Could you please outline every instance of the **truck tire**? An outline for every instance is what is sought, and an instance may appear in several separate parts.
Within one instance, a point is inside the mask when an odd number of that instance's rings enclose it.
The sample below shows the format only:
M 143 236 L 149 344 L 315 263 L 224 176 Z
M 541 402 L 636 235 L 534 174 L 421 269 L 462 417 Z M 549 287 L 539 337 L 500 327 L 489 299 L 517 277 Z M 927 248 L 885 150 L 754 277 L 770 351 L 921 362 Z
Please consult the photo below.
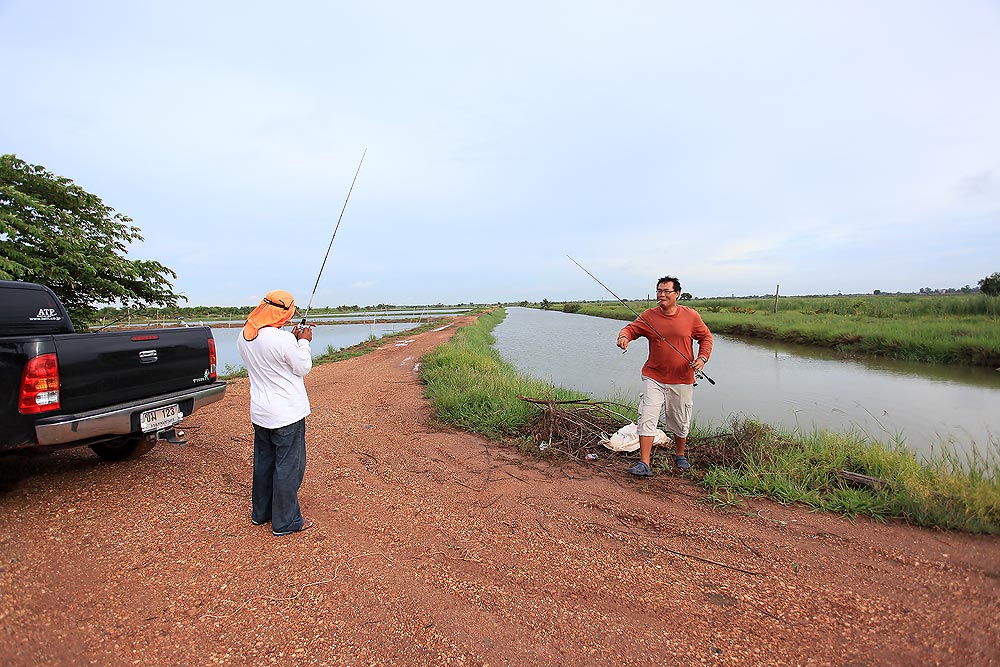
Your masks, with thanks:
M 138 458 L 151 450 L 157 441 L 141 437 L 129 437 L 93 444 L 89 446 L 101 459 L 118 461 Z

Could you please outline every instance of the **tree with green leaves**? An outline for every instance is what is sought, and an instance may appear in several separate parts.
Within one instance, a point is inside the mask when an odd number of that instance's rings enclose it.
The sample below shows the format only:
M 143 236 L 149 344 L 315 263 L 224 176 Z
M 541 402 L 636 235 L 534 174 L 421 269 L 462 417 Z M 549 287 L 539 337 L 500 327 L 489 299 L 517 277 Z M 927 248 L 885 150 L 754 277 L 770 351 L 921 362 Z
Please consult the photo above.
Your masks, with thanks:
M 1000 271 L 978 281 L 978 284 L 982 293 L 993 297 L 1000 295 Z
M 685 301 L 692 300 L 693 298 L 692 294 L 688 292 L 683 292 L 679 298 L 679 300 Z
M 82 327 L 96 322 L 98 309 L 102 304 L 119 304 L 123 307 L 162 306 L 176 307 L 181 296 L 174 293 L 170 280 L 176 278 L 176 273 L 158 262 L 150 260 L 132 260 L 127 258 L 129 243 L 142 240 L 141 231 L 128 217 L 116 212 L 98 197 L 87 192 L 67 178 L 56 176 L 41 166 L 28 164 L 13 155 L 2 155 L 0 159 L 0 279 L 19 280 L 47 285 L 59 296 L 75 324 Z

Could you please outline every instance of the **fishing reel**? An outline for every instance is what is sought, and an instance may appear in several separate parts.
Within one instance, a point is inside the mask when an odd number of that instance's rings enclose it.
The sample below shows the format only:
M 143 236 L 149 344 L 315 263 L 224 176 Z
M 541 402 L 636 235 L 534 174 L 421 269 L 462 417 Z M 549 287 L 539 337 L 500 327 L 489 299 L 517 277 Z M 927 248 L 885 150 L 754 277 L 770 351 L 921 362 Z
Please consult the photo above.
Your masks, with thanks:
M 696 379 L 703 380 L 707 380 L 710 384 L 715 385 L 716 383 L 715 381 L 706 375 L 701 371 L 695 370 L 694 374 Z M 696 382 L 694 386 L 698 386 Z M 692 369 L 693 367 L 693 361 L 692 363 Z
M 315 322 L 307 322 L 306 318 L 302 318 L 302 320 L 294 325 L 291 332 L 298 339 L 300 333 L 306 330 L 311 330 L 319 323 Z

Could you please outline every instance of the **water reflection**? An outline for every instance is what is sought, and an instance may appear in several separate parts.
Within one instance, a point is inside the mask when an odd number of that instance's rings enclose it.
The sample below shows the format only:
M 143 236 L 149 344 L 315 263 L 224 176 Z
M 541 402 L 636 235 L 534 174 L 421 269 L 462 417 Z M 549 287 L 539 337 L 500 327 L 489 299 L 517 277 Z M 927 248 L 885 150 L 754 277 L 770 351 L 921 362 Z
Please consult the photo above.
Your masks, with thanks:
M 976 385 L 1000 390 L 1000 374 L 995 371 L 978 367 L 945 365 L 893 360 L 885 358 L 868 358 L 860 359 L 845 357 L 831 349 L 751 338 L 728 337 L 746 346 L 761 348 L 773 353 L 776 359 L 781 355 L 789 355 L 825 361 L 833 361 L 853 364 L 882 373 L 895 374 L 928 380 L 936 380 Z
M 803 346 L 715 335 L 715 349 L 707 370 L 717 384 L 700 383 L 695 390 L 695 419 L 722 425 L 732 415 L 746 415 L 805 434 L 816 428 L 861 431 L 874 439 L 888 442 L 900 435 L 914 451 L 926 452 L 946 441 L 961 449 L 974 442 L 984 447 L 993 435 L 1000 436 L 1000 373 L 991 370 L 875 359 L 869 360 L 841 359 L 832 351 Z M 623 321 L 523 308 L 509 308 L 507 318 L 495 329 L 496 347 L 504 359 L 520 370 L 551 383 L 582 391 L 597 397 L 617 396 L 621 401 L 636 402 L 641 386 L 639 376 L 648 349 L 644 339 L 635 340 L 623 356 L 614 343 Z

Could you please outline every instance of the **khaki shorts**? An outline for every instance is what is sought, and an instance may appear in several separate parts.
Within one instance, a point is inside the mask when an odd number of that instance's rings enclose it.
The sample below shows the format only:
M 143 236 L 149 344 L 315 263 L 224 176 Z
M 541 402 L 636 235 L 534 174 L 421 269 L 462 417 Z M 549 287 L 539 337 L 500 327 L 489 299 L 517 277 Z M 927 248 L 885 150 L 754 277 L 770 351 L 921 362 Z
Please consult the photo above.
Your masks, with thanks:
M 677 437 L 686 438 L 688 434 L 693 410 L 693 384 L 663 384 L 643 375 L 643 389 L 639 403 L 638 436 L 655 436 L 660 412 L 664 409 L 665 417 L 665 430 Z

